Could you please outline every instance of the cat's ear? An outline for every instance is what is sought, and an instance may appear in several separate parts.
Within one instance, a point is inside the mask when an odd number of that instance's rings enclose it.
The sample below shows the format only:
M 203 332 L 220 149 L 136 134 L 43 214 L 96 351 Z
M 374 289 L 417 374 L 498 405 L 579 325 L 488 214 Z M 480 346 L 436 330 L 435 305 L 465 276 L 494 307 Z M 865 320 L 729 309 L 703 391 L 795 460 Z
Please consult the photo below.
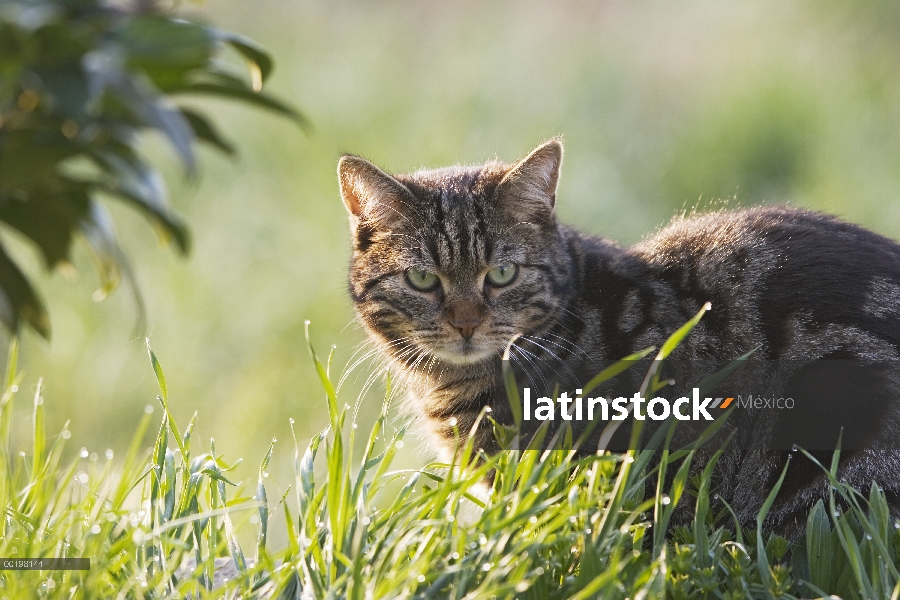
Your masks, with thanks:
M 562 144 L 557 140 L 551 140 L 538 147 L 507 172 L 498 187 L 498 196 L 502 202 L 512 203 L 511 207 L 518 211 L 552 212 L 554 205 L 562 160 L 563 150 Z
M 346 208 L 352 217 L 388 224 L 402 216 L 403 206 L 412 194 L 398 181 L 367 160 L 353 155 L 343 155 L 338 164 L 338 173 L 341 196 Z

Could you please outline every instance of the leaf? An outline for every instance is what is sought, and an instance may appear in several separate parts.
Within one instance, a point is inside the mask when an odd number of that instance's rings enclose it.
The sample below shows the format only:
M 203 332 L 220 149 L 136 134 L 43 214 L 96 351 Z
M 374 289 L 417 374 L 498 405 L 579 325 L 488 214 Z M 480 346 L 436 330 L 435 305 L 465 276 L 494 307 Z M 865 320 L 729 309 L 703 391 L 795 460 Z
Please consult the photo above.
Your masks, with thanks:
M 310 125 L 307 119 L 295 109 L 261 92 L 255 92 L 243 81 L 238 78 L 219 71 L 207 73 L 204 79 L 188 83 L 178 89 L 173 89 L 170 93 L 177 94 L 184 93 L 205 94 L 244 101 L 262 108 L 274 111 L 293 120 L 304 129 L 308 129 Z
M 92 252 L 96 268 L 101 280 L 101 288 L 94 294 L 105 296 L 117 287 L 121 279 L 121 274 L 125 268 L 125 258 L 117 242 L 111 218 L 99 203 L 91 201 L 88 208 L 88 213 L 79 225 L 85 240 Z
M 196 171 L 196 162 L 193 150 L 194 137 L 192 129 L 180 111 L 169 101 L 167 97 L 157 93 L 147 82 L 137 79 L 126 71 L 120 57 L 110 51 L 102 52 L 98 51 L 86 57 L 84 61 L 93 94 L 98 97 L 105 91 L 114 95 L 121 103 L 123 108 L 137 121 L 136 125 L 159 129 L 169 140 L 182 161 L 186 170 L 192 174 Z
M 74 147 L 61 135 L 48 135 L 48 132 L 31 129 L 8 131 L 0 129 L 0 191 L 17 192 L 24 190 L 44 188 L 48 179 L 54 177 L 58 164 L 80 152 Z
M 712 308 L 710 303 L 706 302 L 694 316 L 671 335 L 662 346 L 659 353 L 656 358 L 658 362 L 668 357 L 671 353 L 692 330 L 699 322 L 704 314 Z
M 49 317 L 43 304 L 37 296 L 26 278 L 0 245 L 0 320 L 13 332 L 18 331 L 20 319 L 24 319 L 36 332 L 46 339 L 50 339 L 50 326 Z
M 66 188 L 56 193 L 39 189 L 26 194 L 23 199 L 0 193 L 0 220 L 8 224 L 23 234 L 36 244 L 43 256 L 47 269 L 51 268 L 68 257 L 70 251 L 73 232 L 88 213 L 90 201 L 85 185 L 72 182 L 64 182 Z
M 166 236 L 171 235 L 182 254 L 188 254 L 190 247 L 190 239 L 187 227 L 181 220 L 168 206 L 165 184 L 158 173 L 135 156 L 128 156 L 115 152 L 94 152 L 91 157 L 111 176 L 103 181 L 94 182 L 94 185 L 108 192 L 133 202 L 159 225 Z
M 127 66 L 147 69 L 153 72 L 163 72 L 167 70 L 183 70 L 201 67 L 210 59 L 213 53 L 216 39 L 215 32 L 204 26 L 182 19 L 173 19 L 157 14 L 144 14 L 128 20 L 117 30 L 113 39 L 124 48 Z
M 756 539 L 759 556 L 758 565 L 758 571 L 761 579 L 765 587 L 766 597 L 773 598 L 771 591 L 775 584 L 775 579 L 773 571 L 769 564 L 769 559 L 766 552 L 766 548 L 763 537 L 763 523 L 771 508 L 784 481 L 788 469 L 790 465 L 790 460 L 788 460 L 785 465 L 779 478 L 768 495 L 759 511 L 756 519 L 757 523 L 757 532 Z
M 210 121 L 200 114 L 192 110 L 185 108 L 180 108 L 181 112 L 191 127 L 196 137 L 218 148 L 228 155 L 234 155 L 236 151 L 234 146 L 220 134 Z
M 256 83 L 256 76 L 254 80 L 253 90 L 258 92 L 273 70 L 273 62 L 270 56 L 263 47 L 252 40 L 246 37 L 236 33 L 217 29 L 212 30 L 219 40 L 225 42 L 230 45 L 248 61 L 255 70 L 258 75 L 258 86 Z
M 832 530 L 823 501 L 820 499 L 810 512 L 807 521 L 806 540 L 807 544 L 806 548 L 810 575 L 810 582 L 822 589 L 829 590 L 834 588 L 834 571 L 832 567 L 834 563 L 832 540 Z
M 651 346 L 617 361 L 611 365 L 605 368 L 597 375 L 584 385 L 582 394 L 586 396 L 589 393 L 602 383 L 615 377 L 636 364 L 650 353 L 656 349 Z

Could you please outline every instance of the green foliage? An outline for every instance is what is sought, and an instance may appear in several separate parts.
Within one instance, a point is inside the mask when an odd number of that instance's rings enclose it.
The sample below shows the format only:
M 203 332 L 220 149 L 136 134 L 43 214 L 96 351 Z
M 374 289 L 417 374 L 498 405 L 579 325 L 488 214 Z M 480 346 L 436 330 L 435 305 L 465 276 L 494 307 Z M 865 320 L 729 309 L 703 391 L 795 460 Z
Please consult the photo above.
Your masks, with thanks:
M 420 470 L 391 470 L 391 462 L 403 444 L 405 430 L 389 430 L 386 405 L 365 441 L 361 461 L 353 460 L 358 430 L 347 405 L 342 408 L 329 376 L 330 361 L 321 362 L 309 348 L 326 393 L 331 423 L 302 450 L 295 437 L 295 482 L 276 507 L 268 504 L 264 482 L 275 441 L 261 462 L 255 497 L 227 493 L 231 469 L 210 441 L 209 453 L 192 452 L 193 419 L 183 433 L 172 418 L 163 369 L 151 350 L 149 357 L 159 385 L 163 421 L 147 458 L 139 452 L 150 415 L 144 420 L 121 468 L 98 468 L 96 457 L 83 457 L 65 465 L 61 459 L 66 432 L 51 441 L 45 437 L 40 384 L 34 402 L 31 454 L 19 456 L 9 447 L 17 382 L 14 347 L 0 410 L 0 495 L 6 517 L 0 526 L 0 555 L 26 557 L 91 557 L 91 571 L 0 571 L 0 587 L 8 597 L 69 597 L 75 589 L 86 596 L 132 598 L 221 597 L 268 598 L 645 598 L 702 599 L 725 598 L 791 598 L 839 593 L 846 598 L 896 598 L 899 590 L 900 523 L 892 522 L 884 493 L 874 486 L 867 497 L 834 479 L 837 461 L 827 471 L 834 489 L 827 512 L 820 502 L 810 514 L 805 545 L 791 546 L 785 539 L 765 533 L 761 526 L 778 486 L 773 489 L 752 533 L 735 527 L 728 511 L 711 511 L 711 474 L 717 455 L 694 482 L 687 480 L 695 446 L 668 452 L 669 430 L 661 429 L 639 450 L 620 455 L 602 452 L 576 460 L 565 429 L 544 445 L 542 432 L 524 449 L 510 449 L 488 458 L 469 443 L 460 444 L 454 464 L 433 463 Z M 256 560 L 248 561 L 235 534 L 235 517 L 250 512 L 259 515 Z M 265 546 L 272 514 L 282 507 L 288 546 L 275 552 Z M 669 528 L 674 510 L 693 505 L 691 526 Z M 703 311 L 664 346 L 659 359 L 688 333 Z M 645 390 L 662 384 L 651 370 L 644 382 Z M 230 567 L 231 577 L 223 582 L 223 568 Z M 647 481 L 657 483 L 649 496 Z
M 48 270 L 68 262 L 74 237 L 80 236 L 91 250 L 101 282 L 98 298 L 107 295 L 124 277 L 130 279 L 140 308 L 140 297 L 109 216 L 97 197 L 106 194 L 126 202 L 147 216 L 165 242 L 172 242 L 183 255 L 191 248 L 187 227 L 168 205 L 166 187 L 160 175 L 139 151 L 140 133 L 155 130 L 165 137 L 189 175 L 196 172 L 195 144 L 199 139 L 230 155 L 235 148 L 202 113 L 175 104 L 174 99 L 189 94 L 240 100 L 282 114 L 304 125 L 303 118 L 293 109 L 260 91 L 273 66 L 270 56 L 254 42 L 239 35 L 170 14 L 154 2 L 140 2 L 130 10 L 99 0 L 10 0 L 0 4 L 0 220 L 35 244 Z M 0 244 L 0 320 L 14 332 L 23 320 L 44 337 L 50 336 L 50 323 L 45 307 L 25 275 Z M 220 57 L 227 46 L 248 62 L 249 81 L 224 64 Z
M 261 483 L 255 497 L 226 493 L 232 468 L 216 452 L 213 440 L 207 453 L 190 452 L 194 419 L 182 434 L 169 413 L 162 370 L 151 351 L 150 356 L 160 384 L 163 418 L 150 455 L 141 452 L 144 437 L 152 415 L 147 412 L 122 463 L 115 464 L 108 450 L 104 467 L 99 456 L 85 452 L 67 464 L 63 460 L 65 441 L 71 436 L 65 428 L 57 437 L 48 440 L 43 429 L 43 400 L 39 384 L 34 398 L 32 442 L 28 461 L 11 449 L 14 405 L 20 377 L 15 375 L 16 347 L 12 348 L 5 393 L 0 400 L 0 498 L 5 517 L 0 524 L 0 553 L 9 557 L 90 557 L 92 567 L 87 571 L 0 571 L 0 586 L 4 598 L 71 597 L 77 590 L 81 597 L 157 598 L 196 597 L 214 584 L 215 557 L 228 556 L 242 575 L 229 586 L 248 595 L 267 591 L 292 579 L 292 574 L 279 569 L 269 560 L 262 535 L 254 567 L 247 567 L 231 516 L 257 510 L 262 519 L 261 532 L 265 532 L 269 511 Z M 271 446 L 261 465 L 261 477 L 271 455 Z M 176 451 L 167 447 L 174 437 Z

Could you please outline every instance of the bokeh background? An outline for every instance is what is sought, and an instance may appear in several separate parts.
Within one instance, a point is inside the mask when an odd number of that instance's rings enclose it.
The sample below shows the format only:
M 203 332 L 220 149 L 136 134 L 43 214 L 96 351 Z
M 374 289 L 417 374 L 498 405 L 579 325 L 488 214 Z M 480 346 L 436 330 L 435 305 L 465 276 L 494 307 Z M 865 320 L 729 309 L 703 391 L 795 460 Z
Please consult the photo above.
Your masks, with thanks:
M 109 203 L 146 298 L 149 339 L 166 372 L 174 414 L 183 425 L 199 410 L 194 443 L 206 447 L 211 436 L 227 461 L 246 458 L 236 477 L 250 482 L 271 438 L 277 437 L 270 499 L 293 481 L 289 418 L 294 418 L 301 444 L 326 424 L 325 402 L 304 342 L 304 320 L 311 320 L 311 337 L 322 355 L 335 345 L 333 370 L 339 374 L 363 338 L 344 288 L 350 240 L 334 171 L 341 151 L 364 155 L 390 171 L 519 158 L 544 139 L 561 134 L 567 151 L 557 200 L 561 218 L 589 232 L 632 244 L 684 209 L 782 202 L 828 211 L 900 240 L 900 4 L 893 2 L 752 2 L 520 2 L 272 0 L 210 0 L 181 7 L 224 27 L 249 35 L 269 48 L 277 60 L 270 90 L 300 108 L 314 125 L 309 134 L 276 117 L 240 106 L 203 102 L 241 151 L 237 161 L 204 151 L 200 181 L 187 182 L 160 139 L 145 140 L 164 168 L 174 204 L 192 226 L 195 249 L 188 261 L 161 247 L 143 219 Z M 84 251 L 76 252 L 78 280 L 54 272 L 38 280 L 51 313 L 55 333 L 49 344 L 27 331 L 21 339 L 26 391 L 43 375 L 49 428 L 56 431 L 70 418 L 71 449 L 124 451 L 147 405 L 155 405 L 156 386 L 127 289 L 98 304 L 90 299 L 97 282 Z M 363 364 L 342 388 L 342 400 L 353 405 L 370 370 Z M 362 429 L 381 406 L 378 386 L 359 404 Z M 418 464 L 425 451 L 409 443 L 401 464 Z M 36 273 L 40 266 L 27 248 L 18 248 Z

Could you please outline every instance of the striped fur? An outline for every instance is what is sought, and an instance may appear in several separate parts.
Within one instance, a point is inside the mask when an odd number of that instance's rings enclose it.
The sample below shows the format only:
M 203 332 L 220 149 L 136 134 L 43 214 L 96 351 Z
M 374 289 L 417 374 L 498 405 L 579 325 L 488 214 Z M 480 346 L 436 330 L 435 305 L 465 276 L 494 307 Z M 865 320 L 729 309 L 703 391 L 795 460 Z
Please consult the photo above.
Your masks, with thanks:
M 900 246 L 865 229 L 822 214 L 781 207 L 756 208 L 680 218 L 630 249 L 559 224 L 554 209 L 563 146 L 550 140 L 513 166 L 494 162 L 474 167 L 456 167 L 390 176 L 360 157 L 343 156 L 338 167 L 342 197 L 349 213 L 353 243 L 349 287 L 360 321 L 407 389 L 409 410 L 422 420 L 445 459 L 452 453 L 454 426 L 465 434 L 485 405 L 501 423 L 513 420 L 500 383 L 500 358 L 510 339 L 519 334 L 510 353 L 518 382 L 549 395 L 555 387 L 572 391 L 596 373 L 603 363 L 661 342 L 709 301 L 713 308 L 673 356 L 685 360 L 733 359 L 757 348 L 756 356 L 764 359 L 855 358 L 896 361 L 900 352 Z M 743 455 L 738 440 L 717 469 L 717 486 L 745 522 L 750 523 L 787 458 L 783 454 Z M 900 499 L 900 453 L 878 445 L 900 431 L 896 384 L 872 429 L 872 443 L 844 459 L 843 475 L 865 489 L 873 478 L 881 483 L 896 508 Z M 825 492 L 825 480 L 810 464 L 794 466 L 769 520 L 771 527 L 795 536 L 805 511 Z M 517 278 L 503 288 L 491 285 L 485 274 L 500 265 L 518 265 Z M 415 290 L 406 276 L 411 269 L 437 275 L 441 284 L 431 291 Z M 489 429 L 475 431 L 477 446 L 490 453 L 498 450 Z

